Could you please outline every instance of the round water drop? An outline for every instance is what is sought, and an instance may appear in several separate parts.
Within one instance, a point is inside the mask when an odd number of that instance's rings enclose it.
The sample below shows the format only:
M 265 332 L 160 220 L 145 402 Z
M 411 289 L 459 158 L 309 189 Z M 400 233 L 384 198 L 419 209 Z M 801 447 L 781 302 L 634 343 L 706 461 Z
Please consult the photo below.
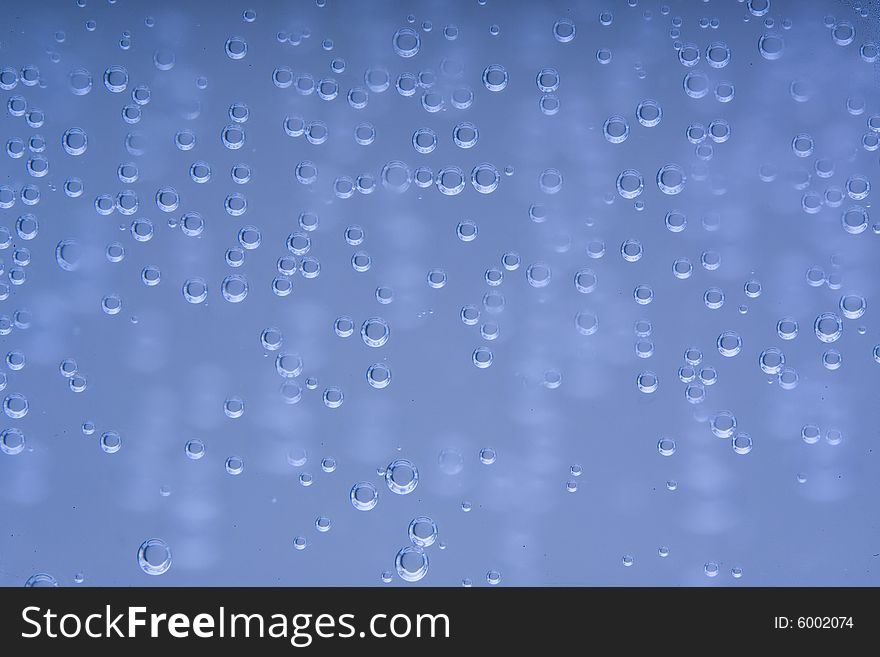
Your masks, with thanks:
M 408 528 L 408 536 L 411 542 L 417 547 L 424 548 L 429 547 L 434 544 L 437 538 L 438 532 L 436 524 L 430 517 L 424 516 L 418 516 L 411 521 Z
M 373 317 L 364 321 L 361 328 L 361 335 L 364 342 L 367 346 L 377 348 L 383 346 L 388 340 L 390 333 L 390 328 L 388 324 L 384 319 L 377 317 Z
M 198 460 L 204 457 L 206 449 L 204 443 L 198 439 L 190 439 L 185 445 L 185 455 L 191 460 Z
M 390 368 L 386 365 L 382 363 L 378 363 L 371 365 L 367 370 L 366 377 L 370 386 L 377 389 L 381 389 L 386 387 L 390 384 L 392 376 Z
M 227 473 L 233 476 L 238 476 L 243 472 L 244 464 L 242 458 L 237 456 L 230 456 L 225 463 L 225 468 Z
M 668 195 L 675 195 L 679 193 L 685 188 L 686 177 L 682 168 L 676 164 L 667 164 L 660 168 L 657 174 L 657 185 L 661 192 Z
M 360 511 L 368 511 L 374 508 L 378 501 L 378 492 L 376 488 L 372 483 L 364 481 L 355 484 L 350 491 L 350 500 L 354 508 Z
M 506 88 L 509 80 L 509 76 L 507 70 L 502 66 L 498 64 L 494 64 L 486 67 L 483 72 L 482 79 L 485 87 L 489 90 L 495 92 L 499 92 Z
M 27 588 L 44 588 L 59 587 L 57 580 L 52 575 L 45 573 L 38 573 L 29 577 L 26 581 L 24 586 Z
M 395 558 L 395 567 L 399 577 L 405 581 L 412 582 L 418 581 L 425 577 L 427 573 L 429 564 L 427 556 L 420 547 L 413 546 L 409 546 L 401 549 L 397 554 Z
M 744 455 L 749 453 L 752 449 L 753 443 L 749 434 L 743 433 L 737 433 L 732 439 L 732 448 L 737 454 Z
M 171 549 L 165 541 L 156 538 L 152 538 L 145 541 L 141 544 L 137 552 L 137 562 L 143 572 L 149 575 L 161 575 L 168 571 L 172 563 L 172 556 Z
M 576 35 L 576 26 L 569 18 L 561 18 L 554 23 L 552 31 L 555 39 L 561 43 L 567 43 L 573 40 Z
M 862 295 L 852 293 L 844 295 L 840 298 L 839 307 L 845 318 L 850 319 L 858 319 L 864 315 L 866 308 L 866 300 Z
M 785 358 L 783 352 L 779 349 L 775 347 L 771 347 L 762 351 L 759 356 L 759 364 L 761 369 L 765 374 L 778 375 L 784 366 L 785 362 Z
M 344 400 L 344 395 L 340 387 L 332 386 L 325 389 L 322 395 L 322 399 L 326 407 L 333 409 L 340 407 Z
M 88 139 L 87 135 L 83 129 L 78 127 L 73 127 L 66 130 L 62 137 L 62 145 L 66 153 L 73 156 L 81 155 L 86 152 L 88 144 Z
M 642 393 L 649 394 L 656 392 L 659 386 L 659 380 L 656 374 L 650 371 L 643 371 L 637 377 L 637 387 Z
M 417 487 L 419 480 L 419 471 L 411 461 L 404 459 L 398 459 L 391 462 L 385 469 L 384 474 L 385 482 L 391 492 L 401 495 L 409 494 Z
M 729 411 L 724 410 L 717 413 L 710 418 L 710 427 L 714 435 L 720 438 L 731 438 L 737 427 L 736 417 Z
M 393 44 L 394 50 L 400 57 L 407 58 L 413 57 L 418 53 L 421 44 L 420 37 L 417 31 L 412 28 L 404 27 L 396 31 L 393 38 Z
M 551 270 L 548 264 L 540 262 L 529 265 L 526 271 L 527 280 L 530 286 L 537 288 L 545 287 L 550 283 L 551 277 Z
M 587 294 L 593 292 L 596 288 L 598 281 L 597 276 L 593 270 L 589 269 L 583 269 L 576 273 L 574 281 L 577 291 L 583 294 Z
M 123 67 L 118 65 L 112 65 L 106 69 L 103 78 L 104 84 L 107 89 L 114 93 L 119 93 L 125 91 L 129 79 L 127 70 Z
M 843 323 L 840 317 L 834 313 L 827 312 L 819 315 L 814 322 L 814 331 L 819 340 L 825 343 L 832 343 L 839 339 L 842 333 Z
M 720 334 L 716 342 L 717 347 L 720 354 L 726 357 L 733 357 L 740 353 L 742 346 L 742 339 L 736 331 L 727 330 Z
M 244 413 L 245 408 L 244 401 L 238 397 L 230 397 L 224 401 L 223 408 L 226 415 L 233 419 L 241 417 Z
M 832 349 L 827 349 L 822 356 L 822 362 L 824 367 L 829 370 L 832 371 L 839 369 L 842 363 L 842 356 L 839 351 Z
M 483 163 L 475 166 L 471 173 L 471 182 L 474 188 L 479 192 L 483 194 L 487 194 L 492 192 L 497 188 L 500 181 L 500 175 L 497 169 L 494 165 L 487 163 Z
M 248 284 L 245 278 L 237 273 L 224 278 L 221 284 L 221 292 L 225 300 L 231 303 L 238 303 L 244 300 L 248 293 Z
M 202 304 L 207 298 L 208 290 L 206 282 L 200 278 L 189 278 L 184 284 L 182 289 L 184 298 L 188 303 L 195 304 Z
M 20 453 L 25 449 L 26 441 L 23 432 L 16 428 L 8 428 L 0 432 L 0 451 L 8 455 L 16 455 Z
M 490 367 L 493 361 L 493 355 L 490 349 L 486 347 L 477 347 L 472 354 L 472 361 L 477 368 L 484 369 Z
M 248 49 L 248 43 L 241 37 L 235 36 L 228 39 L 225 44 L 225 50 L 226 54 L 230 59 L 239 60 L 246 56 Z
M 662 119 L 662 109 L 657 101 L 650 99 L 646 99 L 639 103 L 636 110 L 636 115 L 640 124 L 646 127 L 653 127 L 659 124 Z
M 762 57 L 769 61 L 777 60 L 782 57 L 785 45 L 783 39 L 780 35 L 773 33 L 766 33 L 761 36 L 758 43 L 759 51 Z
M 676 448 L 676 444 L 674 440 L 670 438 L 661 438 L 658 443 L 658 449 L 659 453 L 663 456 L 672 456 L 675 452 Z
M 595 313 L 587 311 L 581 311 L 576 314 L 574 322 L 575 323 L 575 327 L 580 334 L 586 336 L 592 335 L 597 332 L 599 324 L 598 317 Z
M 622 116 L 615 115 L 608 118 L 603 125 L 603 133 L 607 141 L 614 144 L 619 144 L 626 140 L 629 134 L 630 130 L 628 123 Z
M 644 188 L 644 182 L 640 173 L 633 169 L 627 169 L 620 173 L 617 179 L 616 184 L 617 190 L 620 196 L 626 199 L 633 199 L 639 196 L 642 192 Z

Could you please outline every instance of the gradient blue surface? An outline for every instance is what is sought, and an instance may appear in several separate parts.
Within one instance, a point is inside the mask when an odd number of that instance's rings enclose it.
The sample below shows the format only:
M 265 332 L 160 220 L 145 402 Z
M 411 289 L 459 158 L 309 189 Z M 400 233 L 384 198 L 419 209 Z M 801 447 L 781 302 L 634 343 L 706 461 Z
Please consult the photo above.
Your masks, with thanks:
M 264 2 L 234 3 L 71 0 L 57 3 L 3 2 L 0 185 L 0 343 L 6 356 L 0 486 L 0 585 L 79 585 L 878 585 L 879 515 L 880 338 L 876 316 L 880 221 L 873 206 L 880 154 L 877 3 L 713 0 L 708 2 Z M 371 347 L 360 334 L 371 317 L 385 320 L 388 342 Z M 358 481 L 375 485 L 376 505 L 363 511 L 350 498 Z M 401 469 L 386 482 L 387 466 L 400 458 L 419 469 L 414 489 Z

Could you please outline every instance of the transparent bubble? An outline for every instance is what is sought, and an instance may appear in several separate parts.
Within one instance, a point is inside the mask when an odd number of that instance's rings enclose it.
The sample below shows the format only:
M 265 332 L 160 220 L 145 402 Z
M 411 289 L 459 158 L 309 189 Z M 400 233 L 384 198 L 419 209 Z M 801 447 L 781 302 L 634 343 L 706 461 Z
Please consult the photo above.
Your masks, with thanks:
M 161 575 L 168 571 L 172 563 L 172 556 L 171 549 L 165 541 L 156 538 L 152 538 L 143 542 L 140 546 L 137 552 L 137 562 L 143 572 L 149 575 Z
M 708 94 L 709 88 L 709 82 L 708 78 L 704 73 L 698 72 L 688 72 L 683 79 L 683 87 L 686 94 L 690 97 L 696 99 L 702 98 Z
M 801 433 L 801 437 L 804 442 L 808 444 L 814 444 L 819 441 L 821 434 L 820 428 L 816 425 L 812 424 L 807 424 L 802 427 Z
M 759 51 L 763 58 L 770 61 L 777 60 L 782 57 L 785 46 L 784 41 L 781 35 L 772 33 L 766 33 L 761 36 L 758 43 Z
M 477 347 L 472 354 L 472 360 L 476 368 L 485 369 L 491 366 L 493 361 L 493 355 L 490 349 L 486 347 Z
M 657 185 L 661 192 L 668 195 L 674 195 L 680 193 L 685 187 L 686 177 L 682 168 L 676 164 L 667 164 L 660 168 L 657 174 Z
M 102 299 L 101 306 L 104 313 L 110 315 L 115 315 L 122 311 L 122 302 L 120 297 L 114 293 L 106 296 Z
M 350 491 L 350 500 L 355 509 L 362 511 L 368 511 L 372 509 L 377 505 L 378 499 L 378 492 L 376 488 L 372 483 L 364 481 L 355 484 Z
M 244 464 L 242 458 L 237 456 L 231 456 L 225 460 L 225 469 L 227 473 L 233 476 L 238 476 L 243 472 Z
M 643 248 L 640 241 L 633 239 L 627 239 L 622 243 L 620 251 L 623 258 L 629 262 L 635 262 L 642 258 Z
M 704 302 L 707 307 L 711 309 L 717 309 L 721 308 L 724 302 L 725 298 L 723 291 L 719 288 L 715 287 L 709 287 L 704 294 Z
M 435 289 L 439 289 L 445 286 L 447 281 L 447 275 L 445 271 L 441 269 L 433 269 L 428 272 L 426 279 L 429 286 Z
M 583 294 L 587 294 L 592 292 L 595 290 L 598 283 L 598 278 L 594 271 L 590 269 L 582 269 L 576 273 L 574 280 L 577 291 Z
M 57 580 L 52 575 L 45 573 L 38 573 L 29 577 L 26 581 L 24 586 L 27 588 L 43 588 L 45 587 L 50 588 L 59 586 Z
M 576 34 L 576 28 L 574 22 L 567 18 L 561 18 L 554 23 L 552 31 L 555 39 L 561 43 L 567 43 L 573 40 Z
M 430 517 L 424 516 L 418 516 L 411 521 L 408 528 L 408 535 L 410 540 L 416 547 L 425 548 L 429 547 L 434 544 L 437 538 L 438 532 L 436 524 Z
M 119 433 L 115 431 L 108 431 L 103 433 L 100 440 L 101 449 L 108 454 L 116 453 L 121 449 L 122 443 L 121 437 Z
M 185 300 L 192 304 L 202 304 L 207 298 L 208 290 L 206 282 L 201 278 L 190 278 L 185 281 L 182 289 Z
M 537 288 L 545 287 L 550 283 L 551 277 L 551 270 L 549 264 L 542 262 L 530 264 L 526 271 L 527 280 L 530 286 Z
M 796 370 L 791 367 L 786 367 L 778 374 L 778 382 L 781 388 L 787 390 L 791 390 L 798 386 L 799 376 Z
M 637 387 L 642 393 L 649 394 L 656 392 L 659 386 L 659 380 L 656 374 L 651 371 L 643 371 L 637 377 Z
M 195 439 L 191 439 L 185 445 L 185 455 L 191 460 L 198 460 L 204 457 L 206 449 L 204 444 L 201 440 Z
M 640 102 L 636 109 L 636 115 L 639 122 L 642 126 L 649 127 L 653 127 L 658 125 L 662 119 L 663 112 L 661 107 L 657 101 L 651 99 L 647 99 Z
M 84 130 L 78 127 L 73 127 L 66 130 L 62 136 L 62 145 L 66 153 L 73 156 L 79 156 L 86 152 L 88 144 L 88 138 Z
M 814 331 L 819 340 L 825 343 L 831 343 L 837 341 L 842 334 L 843 323 L 840 317 L 834 313 L 827 312 L 819 315 L 814 322 Z
M 707 47 L 706 52 L 706 60 L 709 65 L 714 68 L 722 68 L 729 63 L 731 56 L 731 49 L 723 42 L 714 42 Z
M 404 58 L 409 58 L 414 56 L 418 53 L 421 43 L 420 37 L 417 31 L 409 27 L 405 27 L 397 30 L 394 35 L 393 40 L 394 51 L 400 56 Z
M 673 273 L 677 279 L 688 279 L 692 274 L 693 270 L 693 266 L 690 260 L 684 256 L 673 261 Z
M 246 139 L 246 134 L 241 123 L 232 123 L 225 126 L 221 132 L 221 140 L 224 146 L 230 150 L 238 150 L 244 146 Z
M 471 174 L 471 181 L 474 188 L 479 192 L 485 194 L 491 193 L 497 188 L 500 181 L 500 175 L 497 169 L 491 164 L 485 162 L 474 167 Z M 443 173 L 442 171 L 438 179 L 438 186 L 443 192 L 443 187 L 440 186 L 440 177 Z
M 716 342 L 718 349 L 718 353 L 728 358 L 735 356 L 742 350 L 742 339 L 736 331 L 723 331 Z
M 382 363 L 378 363 L 371 365 L 367 370 L 366 377 L 370 386 L 377 389 L 381 389 L 386 387 L 390 384 L 392 376 L 390 368 L 386 365 Z
M 857 235 L 864 232 L 867 227 L 869 222 L 868 215 L 868 211 L 863 207 L 859 205 L 854 205 L 844 211 L 841 217 L 841 222 L 844 230 L 852 235 Z
M 699 62 L 701 57 L 699 48 L 695 44 L 689 43 L 684 43 L 678 50 L 678 56 L 680 63 L 686 67 L 695 67 Z
M 279 376 L 288 379 L 296 377 L 302 374 L 303 364 L 302 358 L 298 354 L 288 353 L 283 353 L 275 357 L 275 370 Z
M 332 386 L 325 389 L 322 395 L 322 399 L 325 406 L 332 409 L 340 407 L 344 400 L 344 395 L 340 387 Z
M 641 305 L 648 305 L 653 299 L 654 294 L 653 290 L 649 285 L 641 284 L 634 289 L 633 295 L 636 302 Z
M 736 430 L 737 426 L 736 417 L 729 411 L 723 410 L 713 415 L 710 420 L 710 427 L 714 435 L 720 438 L 731 438 Z
M 824 367 L 829 370 L 832 371 L 839 369 L 842 364 L 842 356 L 839 351 L 832 349 L 827 349 L 822 356 L 822 362 Z
M 411 461 L 404 459 L 398 459 L 391 462 L 385 469 L 384 474 L 385 482 L 391 492 L 401 495 L 409 494 L 417 487 L 419 480 L 419 471 Z
M 380 176 L 383 187 L 393 192 L 400 193 L 404 192 L 409 186 L 412 180 L 412 176 L 409 167 L 401 161 L 394 160 L 387 163 L 383 168 Z M 461 188 L 459 191 L 464 188 L 464 180 L 462 174 L 461 179 Z M 438 188 L 440 188 L 440 182 L 438 178 Z
M 744 455 L 749 453 L 752 449 L 753 443 L 749 434 L 743 433 L 737 433 L 731 440 L 733 449 L 737 454 Z
M 620 173 L 617 179 L 616 184 L 617 190 L 620 196 L 626 199 L 633 199 L 639 196 L 642 192 L 644 188 L 644 182 L 640 173 L 633 169 L 627 169 Z
M 22 431 L 16 428 L 8 428 L 0 432 L 0 451 L 8 455 L 16 455 L 20 453 L 25 449 L 26 443 L 25 437 Z
M 119 93 L 125 91 L 129 80 L 128 72 L 125 68 L 119 65 L 112 65 L 105 70 L 103 77 L 104 84 L 107 89 L 114 93 Z
M 412 582 L 418 581 L 425 577 L 427 573 L 429 564 L 427 556 L 420 547 L 413 546 L 409 546 L 401 549 L 397 554 L 395 558 L 395 567 L 399 577 L 405 581 Z
M 778 375 L 781 371 L 785 364 L 785 357 L 781 350 L 775 347 L 771 347 L 762 351 L 759 356 L 759 364 L 762 371 L 767 374 L 774 375 Z
M 608 118 L 603 125 L 603 132 L 605 139 L 611 143 L 618 144 L 626 140 L 629 135 L 630 130 L 629 125 L 623 116 L 615 115 Z
M 587 311 L 581 311 L 576 314 L 574 324 L 575 322 L 575 327 L 580 334 L 586 336 L 592 335 L 597 332 L 599 324 L 597 314 Z
M 506 88 L 509 80 L 509 76 L 507 70 L 502 66 L 498 64 L 494 64 L 486 67 L 483 72 L 482 76 L 483 84 L 489 91 L 498 92 Z
M 661 438 L 658 443 L 658 449 L 659 453 L 663 456 L 672 456 L 675 452 L 676 448 L 676 444 L 674 440 L 670 438 Z
M 467 325 L 475 325 L 479 322 L 480 312 L 474 305 L 467 305 L 461 308 L 460 315 L 462 322 Z
M 864 315 L 866 308 L 866 300 L 863 296 L 853 293 L 843 295 L 840 299 L 839 307 L 844 317 L 848 319 L 858 319 Z

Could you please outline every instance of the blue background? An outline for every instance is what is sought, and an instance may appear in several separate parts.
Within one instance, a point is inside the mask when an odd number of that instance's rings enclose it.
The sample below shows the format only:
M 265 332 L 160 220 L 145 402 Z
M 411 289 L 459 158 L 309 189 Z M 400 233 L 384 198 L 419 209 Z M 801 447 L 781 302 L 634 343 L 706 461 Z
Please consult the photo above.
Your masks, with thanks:
M 878 64 L 860 56 L 860 47 L 877 39 L 877 3 L 776 1 L 759 17 L 743 2 L 321 2 L 71 2 L 3 2 L 0 66 L 39 68 L 39 84 L 0 91 L 3 104 L 17 94 L 46 115 L 38 129 L 3 110 L 0 139 L 44 137 L 48 176 L 29 176 L 26 161 L 0 154 L 0 179 L 18 198 L 0 216 L 11 242 L 1 254 L 8 297 L 0 303 L 3 324 L 18 324 L 0 342 L 27 359 L 22 370 L 7 369 L 4 396 L 19 392 L 29 400 L 26 417 L 1 419 L 27 436 L 22 453 L 0 455 L 0 585 L 20 586 L 35 573 L 50 573 L 60 585 L 125 585 L 383 585 L 414 516 L 429 515 L 439 527 L 426 577 L 414 584 L 393 576 L 387 585 L 487 585 L 487 572 L 499 571 L 503 585 L 880 585 L 878 422 L 877 232 L 874 223 L 857 236 L 842 230 L 841 213 L 853 204 L 872 209 L 874 194 L 808 215 L 800 206 L 805 192 L 841 188 L 855 174 L 878 186 L 878 153 L 861 145 L 879 110 Z M 379 175 L 392 159 L 432 169 L 460 166 L 469 179 L 460 195 L 446 196 L 433 187 L 335 196 L 337 176 Z M 308 253 L 322 264 L 318 278 L 294 274 L 289 297 L 272 294 L 277 262 L 303 211 L 320 217 Z M 284 351 L 302 356 L 302 400 L 284 404 L 274 358 L 259 342 L 266 327 L 281 329 Z M 719 377 L 700 404 L 689 404 L 677 373 L 690 346 L 698 346 Z M 864 317 L 845 320 L 841 339 L 829 346 L 816 339 L 812 322 L 851 292 L 868 300 Z M 433 114 L 393 87 L 400 73 L 432 71 L 446 108 Z M 331 101 L 273 85 L 272 71 L 281 66 L 338 82 L 340 95 Z M 731 136 L 702 161 L 684 132 L 690 124 L 729 121 Z M 137 566 L 137 549 L 149 537 L 167 541 L 174 559 L 167 573 L 152 578 Z M 409 458 L 420 470 L 419 486 L 409 495 L 394 495 L 379 473 L 395 458 Z M 787 391 L 758 367 L 759 352 L 775 345 L 798 374 L 798 387 Z M 370 68 L 386 68 L 392 85 L 356 110 L 345 99 Z M 709 419 L 729 409 L 754 448 L 743 456 L 710 430 Z M 233 101 L 249 106 L 244 148 L 229 151 L 220 140 Z M 262 241 L 236 270 L 223 257 L 246 224 L 260 228 Z M 546 66 L 559 71 L 558 114 L 542 114 L 536 76 Z M 287 116 L 324 121 L 330 137 L 321 145 L 284 133 Z M 134 216 L 96 213 L 95 198 L 135 190 L 140 207 Z M 392 328 L 388 344 L 372 350 L 357 335 L 362 321 L 382 316 Z M 468 303 L 501 327 L 498 340 L 487 342 L 458 316 Z M 654 177 L 668 162 L 683 166 L 688 182 L 676 197 L 660 193 Z M 469 182 L 472 168 L 485 161 L 503 172 L 496 191 L 481 195 Z M 360 513 L 348 502 L 351 486 L 366 479 L 380 490 L 376 508 Z M 646 186 L 635 202 L 618 196 L 614 182 L 624 169 L 638 169 Z M 483 274 L 513 250 L 523 263 L 496 288 L 487 287 Z M 396 55 L 391 38 L 401 26 L 418 30 L 421 50 L 411 59 Z M 224 301 L 220 281 L 233 272 L 247 277 L 250 292 L 241 304 Z M 137 124 L 125 123 L 121 112 L 140 83 L 152 92 Z M 62 133 L 73 125 L 86 130 L 89 148 L 78 157 L 62 150 Z M 55 245 L 68 238 L 78 244 L 79 268 L 67 272 L 55 262 Z M 664 115 L 655 128 L 639 125 L 635 107 L 646 98 L 658 100 Z M 634 322 L 652 322 L 653 356 L 636 358 Z M 625 117 L 631 132 L 620 145 L 603 138 L 603 124 L 612 114 Z M 470 150 L 455 146 L 452 127 L 463 120 L 479 127 L 479 142 Z M 682 79 L 693 70 L 708 76 L 710 92 L 700 100 L 686 96 Z M 208 281 L 208 302 L 189 305 L 180 290 L 192 276 Z M 781 34 L 786 47 L 778 60 L 763 59 L 757 43 L 764 33 Z M 384 390 L 368 386 L 365 371 L 376 361 L 388 365 L 394 379 Z M 706 65 L 706 47 L 721 40 L 731 49 L 730 63 L 720 70 Z M 493 93 L 480 80 L 490 63 L 506 67 L 509 85 Z M 437 132 L 438 145 L 430 155 L 415 152 L 412 132 L 425 126 Z M 111 94 L 101 78 L 111 64 L 128 70 L 127 90 Z M 70 92 L 69 73 L 80 66 L 91 72 L 94 87 L 82 97 Z M 206 220 L 202 236 L 189 237 L 172 221 L 194 210 Z M 73 393 L 58 367 L 74 357 L 88 389 Z M 715 347 L 724 329 L 741 335 L 742 352 L 727 359 Z M 179 192 L 180 206 L 168 215 L 156 207 L 156 191 L 169 185 Z M 550 285 L 532 288 L 524 270 L 535 261 L 550 265 Z M 135 242 L 128 226 L 142 216 L 154 222 L 153 239 Z M 600 318 L 595 335 L 578 334 L 573 317 L 584 310 Z M 573 278 L 584 267 L 597 273 L 596 291 L 580 295 Z M 550 167 L 564 176 L 559 193 L 543 193 L 538 178 Z M 38 218 L 38 236 L 23 241 L 15 223 L 26 212 Z M 307 159 L 319 168 L 315 184 L 297 183 L 293 168 Z M 233 191 L 247 196 L 247 213 L 230 217 L 223 201 Z M 675 47 L 691 43 L 701 50 L 697 67 L 683 67 Z M 444 448 L 461 454 L 461 471 L 451 475 L 438 464 Z M 227 58 L 223 44 L 236 35 L 249 44 L 244 59 Z M 800 322 L 796 339 L 781 340 L 775 326 L 786 315 Z M 463 111 L 450 104 L 452 89 L 471 87 L 474 103 Z M 802 132 L 815 140 L 811 157 L 796 157 L 791 141 Z M 674 208 L 688 216 L 684 232 L 667 231 L 663 217 Z M 354 126 L 367 120 L 376 128 L 374 144 L 356 144 Z M 660 377 L 656 393 L 640 393 L 635 380 L 646 369 Z M 626 238 L 642 242 L 642 259 L 627 263 L 619 249 Z M 212 180 L 197 185 L 188 173 L 196 160 L 211 164 Z M 552 31 L 561 17 L 576 25 L 575 39 L 560 43 Z M 332 324 L 342 314 L 355 320 L 354 336 L 338 338 Z M 482 343 L 493 351 L 491 367 L 475 368 L 471 353 Z M 842 20 L 855 28 L 853 43 L 838 46 L 832 35 Z M 505 306 L 495 315 L 481 306 L 488 290 L 503 293 Z M 99 446 L 105 431 L 118 431 L 123 447 L 110 455 Z M 695 264 L 688 280 L 674 278 L 671 263 L 683 256 Z M 709 286 L 723 289 L 725 305 L 713 311 L 702 300 Z M 136 162 L 139 179 L 124 185 L 115 172 L 123 162 Z M 197 135 L 193 150 L 176 149 L 173 135 L 184 128 Z M 326 408 L 321 392 L 331 385 L 343 389 L 343 405 Z M 241 418 L 226 417 L 223 401 L 236 395 L 246 402 Z M 465 219 L 479 225 L 475 241 L 458 240 L 456 226 Z M 252 167 L 251 181 L 236 185 L 229 172 L 240 161 Z M 349 260 L 360 249 L 373 258 L 369 272 L 355 272 Z M 809 286 L 806 271 L 817 266 L 838 283 Z M 205 458 L 190 461 L 183 447 L 192 438 L 205 442 Z M 839 370 L 824 369 L 821 354 L 831 346 L 843 356 Z M 363 245 L 346 244 L 343 230 L 354 223 L 364 227 Z M 111 264 L 103 251 L 114 240 L 125 245 L 125 260 Z M 712 92 L 721 81 L 733 82 L 736 97 L 724 104 Z M 70 199 L 62 188 L 72 175 L 83 180 L 83 196 Z M 39 203 L 29 207 L 17 195 L 28 183 L 39 187 Z M 140 279 L 146 264 L 160 268 L 161 282 L 149 288 Z M 632 290 L 641 283 L 654 289 L 650 305 L 636 304 Z M 811 422 L 822 429 L 817 444 L 803 442 L 800 429 Z M 429 287 L 425 276 L 437 267 L 448 275 L 443 289 Z M 243 473 L 232 477 L 223 466 L 230 455 L 243 458 Z M 158 70 L 155 51 L 174 52 L 174 68 Z M 122 312 L 102 313 L 101 300 L 119 294 Z M 701 267 L 705 250 L 721 254 L 719 269 Z M 670 458 L 657 452 L 662 436 L 677 442 Z M 379 285 L 394 289 L 392 304 L 376 302 Z M 604 257 L 587 257 L 587 244 L 604 240 Z M 743 284 L 759 279 L 763 294 L 748 299 Z M 834 163 L 830 179 L 815 174 L 820 158 Z M 142 155 L 125 150 L 128 133 L 137 133 Z M 464 68 L 458 80 L 441 75 L 450 62 Z M 552 369 L 563 375 L 557 389 L 542 384 Z M 16 266 L 13 251 L 28 248 L 30 264 Z M 790 93 L 796 80 L 809 97 L 800 103 Z M 332 519 L 328 533 L 315 530 L 319 515 Z M 530 220 L 532 205 L 542 206 L 547 221 Z M 757 172 L 775 166 L 776 179 L 764 183 Z M 486 446 L 498 454 L 490 466 L 479 459 Z M 8 281 L 15 269 L 25 270 L 24 285 Z M 829 429 L 843 433 L 839 445 L 825 440 Z M 308 455 L 302 467 L 289 462 L 301 449 Z M 330 71 L 333 58 L 345 59 L 343 73 Z M 339 464 L 330 474 L 320 464 L 327 456 Z M 610 64 L 596 60 L 600 48 L 611 50 Z

